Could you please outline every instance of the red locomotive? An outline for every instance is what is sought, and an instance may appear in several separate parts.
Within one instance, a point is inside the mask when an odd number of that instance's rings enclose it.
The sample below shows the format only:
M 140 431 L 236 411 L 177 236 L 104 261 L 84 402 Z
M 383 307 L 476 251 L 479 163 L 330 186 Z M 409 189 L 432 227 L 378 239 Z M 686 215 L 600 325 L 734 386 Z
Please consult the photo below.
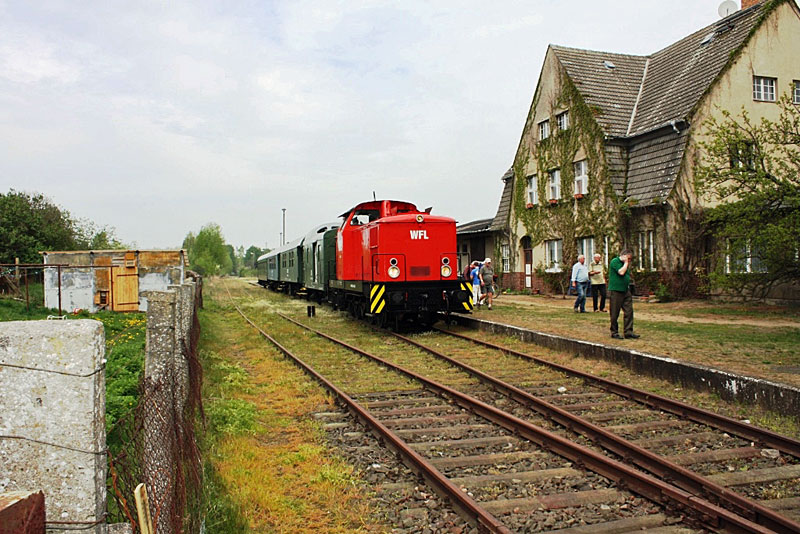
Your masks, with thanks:
M 336 276 L 329 283 L 328 299 L 336 305 L 350 309 L 356 316 L 371 316 L 385 325 L 389 320 L 396 322 L 407 320 L 432 325 L 439 312 L 470 312 L 472 305 L 468 284 L 458 279 L 455 219 L 431 215 L 430 210 L 420 211 L 410 202 L 384 200 L 361 203 L 342 215 L 343 223 L 337 232 L 336 255 Z
M 436 321 L 439 313 L 468 313 L 473 307 L 469 282 L 458 279 L 455 219 L 431 215 L 429 209 L 422 212 L 409 202 L 385 200 L 360 203 L 342 215 L 343 223 L 337 228 L 330 224 L 320 226 L 301 239 L 258 258 L 259 284 L 291 293 L 304 293 L 310 298 L 329 301 L 337 308 L 346 309 L 358 317 L 368 317 L 378 324 L 397 326 L 404 321 L 429 325 Z

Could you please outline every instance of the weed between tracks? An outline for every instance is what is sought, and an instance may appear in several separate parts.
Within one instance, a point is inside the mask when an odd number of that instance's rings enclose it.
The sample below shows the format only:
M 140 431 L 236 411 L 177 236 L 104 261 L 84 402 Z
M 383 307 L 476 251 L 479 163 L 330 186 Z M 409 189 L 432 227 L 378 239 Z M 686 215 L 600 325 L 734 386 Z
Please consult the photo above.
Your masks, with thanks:
M 206 309 L 201 312 L 202 335 L 200 343 L 202 360 L 206 374 L 204 396 L 208 419 L 206 480 L 210 503 L 206 524 L 208 532 L 237 533 L 245 531 L 300 533 L 369 532 L 386 530 L 371 522 L 368 500 L 354 479 L 352 469 L 323 446 L 321 427 L 309 415 L 331 403 L 324 391 L 274 349 L 253 329 L 243 321 L 230 303 L 220 280 L 209 280 L 206 286 Z M 236 281 L 225 281 L 244 310 L 257 324 L 269 323 L 267 330 L 276 337 L 295 334 L 281 319 L 274 320 L 274 311 L 286 311 L 282 305 L 299 307 L 286 298 L 284 303 L 263 298 L 265 293 Z
M 307 417 L 328 401 L 320 388 L 280 355 L 242 321 L 230 305 L 219 281 L 207 283 L 207 309 L 203 314 L 203 351 L 208 381 L 206 405 L 211 427 L 215 429 L 210 462 L 218 472 L 218 487 L 225 490 L 230 517 L 245 518 L 254 530 L 306 532 L 317 529 L 326 532 L 379 530 L 383 527 L 369 522 L 370 512 L 366 497 L 358 491 L 353 470 L 332 456 L 322 445 L 320 428 Z M 314 365 L 328 365 L 325 374 L 336 383 L 347 383 L 349 394 L 418 388 L 392 371 L 380 370 L 354 373 L 353 367 L 361 358 L 289 323 L 275 315 L 278 311 L 397 363 L 412 366 L 419 357 L 417 350 L 399 341 L 375 333 L 362 323 L 357 323 L 327 307 L 317 305 L 315 318 L 306 318 L 307 301 L 288 298 L 233 280 L 226 282 L 238 304 L 249 317 L 281 343 Z M 464 332 L 553 361 L 742 419 L 789 435 L 800 436 L 800 428 L 794 419 L 720 401 L 717 397 L 688 390 L 667 382 L 639 376 L 615 364 L 555 352 L 509 338 L 467 331 Z M 494 374 L 511 375 L 532 364 L 433 333 L 412 335 L 419 341 Z M 430 360 L 420 370 L 454 386 L 466 385 L 472 380 Z M 560 384 L 560 374 L 537 369 L 535 377 Z M 601 330 L 607 316 L 596 315 L 591 324 Z M 515 310 L 516 315 L 524 317 L 528 310 Z M 235 528 L 216 532 L 238 532 Z

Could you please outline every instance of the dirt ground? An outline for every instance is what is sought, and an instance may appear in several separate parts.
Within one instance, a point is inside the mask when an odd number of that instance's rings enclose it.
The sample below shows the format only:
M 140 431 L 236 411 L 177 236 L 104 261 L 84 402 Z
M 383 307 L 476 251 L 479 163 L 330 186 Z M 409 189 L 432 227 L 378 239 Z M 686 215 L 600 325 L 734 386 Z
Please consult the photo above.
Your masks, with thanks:
M 657 321 L 666 321 L 684 323 L 697 323 L 753 326 L 771 328 L 800 328 L 800 311 L 774 306 L 752 306 L 721 304 L 728 307 L 737 306 L 733 308 L 746 316 L 734 317 L 727 315 L 717 315 L 715 306 L 705 301 L 692 300 L 669 303 L 648 302 L 640 300 L 635 303 L 635 312 L 637 319 Z M 576 297 L 548 297 L 504 294 L 495 299 L 501 304 L 510 303 L 526 306 L 558 308 L 569 311 Z M 587 298 L 587 312 L 592 309 L 592 299 Z M 786 314 L 781 318 L 775 318 L 776 314 Z M 694 312 L 689 316 L 686 312 Z

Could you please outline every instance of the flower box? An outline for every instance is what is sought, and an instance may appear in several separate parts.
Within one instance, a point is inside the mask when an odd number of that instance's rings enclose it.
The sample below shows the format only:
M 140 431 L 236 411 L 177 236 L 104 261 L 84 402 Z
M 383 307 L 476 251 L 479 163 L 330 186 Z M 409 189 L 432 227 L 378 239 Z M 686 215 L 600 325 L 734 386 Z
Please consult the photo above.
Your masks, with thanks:
M 534 207 L 534 204 L 532 203 L 527 203 L 526 206 L 527 209 L 530 209 Z
M 549 204 L 552 205 L 557 205 L 558 203 L 558 199 L 549 199 Z
M 574 193 L 574 198 L 577 199 L 581 199 L 585 196 L 581 193 L 576 193 L 575 195 Z

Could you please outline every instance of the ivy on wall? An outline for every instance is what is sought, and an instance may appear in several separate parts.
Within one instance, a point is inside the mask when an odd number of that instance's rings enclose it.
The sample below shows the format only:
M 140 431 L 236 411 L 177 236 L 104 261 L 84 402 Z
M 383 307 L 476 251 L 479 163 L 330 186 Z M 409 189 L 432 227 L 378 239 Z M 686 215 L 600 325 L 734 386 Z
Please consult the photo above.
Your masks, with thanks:
M 551 124 L 556 125 L 555 114 L 569 110 L 569 126 L 565 131 L 555 128 L 548 139 L 538 141 L 533 111 L 541 105 L 539 93 L 535 97 L 514 164 L 514 188 L 511 232 L 512 248 L 518 246 L 522 237 L 515 234 L 519 222 L 535 246 L 549 239 L 563 239 L 563 265 L 571 265 L 577 258 L 576 238 L 594 235 L 596 252 L 603 253 L 603 236 L 609 236 L 612 243 L 616 243 L 621 216 L 625 216 L 625 211 L 611 184 L 609 167 L 604 149 L 604 133 L 596 119 L 603 111 L 595 106 L 591 107 L 586 104 L 575 86 L 562 69 L 559 74 L 560 90 L 555 98 L 544 104 L 548 107 Z M 580 199 L 573 198 L 574 184 L 574 163 L 582 147 L 588 166 L 588 180 L 587 193 Z M 560 169 L 561 197 L 555 205 L 548 202 L 549 171 Z M 539 204 L 526 208 L 527 178 L 531 174 L 528 169 L 535 169 Z

